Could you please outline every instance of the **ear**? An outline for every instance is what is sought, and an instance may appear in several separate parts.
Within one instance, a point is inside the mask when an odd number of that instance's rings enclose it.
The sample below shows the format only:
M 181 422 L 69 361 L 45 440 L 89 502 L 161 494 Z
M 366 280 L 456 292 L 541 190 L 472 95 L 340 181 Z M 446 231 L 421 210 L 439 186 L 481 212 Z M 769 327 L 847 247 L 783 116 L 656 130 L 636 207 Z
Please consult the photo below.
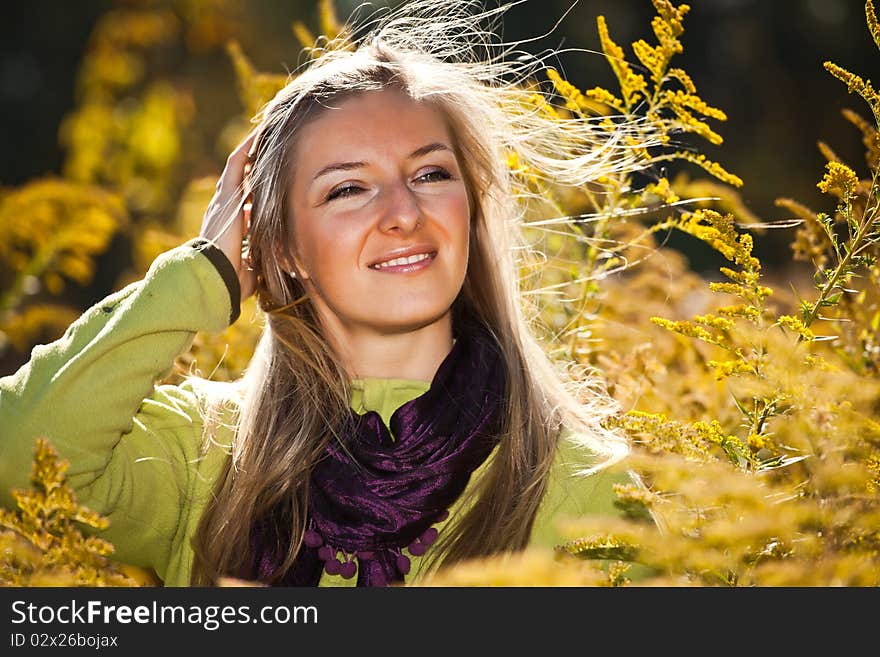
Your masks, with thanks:
M 302 279 L 307 279 L 309 276 L 298 257 L 296 255 L 292 246 L 286 249 L 279 247 L 277 254 L 278 261 L 287 272 L 293 276 Z

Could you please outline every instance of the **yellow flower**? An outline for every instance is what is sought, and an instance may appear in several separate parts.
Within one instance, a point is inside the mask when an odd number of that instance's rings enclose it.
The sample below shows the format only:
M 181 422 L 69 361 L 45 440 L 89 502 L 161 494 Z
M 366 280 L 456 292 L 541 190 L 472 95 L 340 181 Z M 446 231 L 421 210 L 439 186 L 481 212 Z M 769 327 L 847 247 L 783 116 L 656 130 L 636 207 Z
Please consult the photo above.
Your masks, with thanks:
M 850 93 L 854 92 L 859 94 L 868 104 L 875 113 L 880 109 L 880 96 L 873 88 L 870 81 L 865 81 L 859 76 L 829 61 L 824 63 L 824 68 L 829 72 L 847 85 L 847 89 Z
M 732 376 L 740 374 L 745 374 L 754 373 L 754 369 L 747 363 L 741 360 L 722 361 L 710 360 L 707 365 L 715 370 L 715 379 L 720 381 Z
M 626 107 L 632 107 L 640 97 L 645 95 L 647 85 L 644 76 L 634 73 L 626 61 L 624 51 L 611 38 L 604 16 L 598 16 L 597 22 L 602 48 L 611 67 L 618 79 Z
M 789 315 L 780 315 L 777 321 L 780 325 L 799 334 L 805 341 L 810 341 L 815 339 L 815 335 L 812 330 L 805 326 L 803 322 L 797 317 Z
M 661 199 L 665 203 L 673 204 L 680 200 L 680 198 L 671 188 L 669 181 L 666 177 L 661 177 L 657 183 L 649 184 L 645 189 L 645 193 L 655 195 Z
M 763 436 L 753 433 L 748 436 L 747 441 L 748 446 L 755 450 L 759 450 L 766 446 L 766 442 Z
M 621 112 L 625 111 L 622 101 L 609 91 L 601 87 L 596 87 L 586 91 L 585 96 L 594 100 L 599 103 L 609 106 Z
M 817 184 L 817 187 L 824 193 L 830 194 L 844 200 L 852 196 L 858 183 L 858 177 L 852 169 L 840 162 L 833 161 L 826 164 L 827 171 L 822 181 Z
M 744 183 L 741 178 L 727 171 L 718 163 L 710 160 L 703 154 L 697 154 L 686 151 L 678 151 L 670 157 L 677 159 L 683 159 L 699 166 L 718 179 L 736 187 L 742 187 Z

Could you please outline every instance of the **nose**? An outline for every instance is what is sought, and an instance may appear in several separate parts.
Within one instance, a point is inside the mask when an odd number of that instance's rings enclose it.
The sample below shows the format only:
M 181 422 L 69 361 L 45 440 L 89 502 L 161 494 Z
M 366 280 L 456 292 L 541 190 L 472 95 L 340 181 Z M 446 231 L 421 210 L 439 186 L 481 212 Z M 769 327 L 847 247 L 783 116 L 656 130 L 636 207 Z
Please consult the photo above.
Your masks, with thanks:
M 397 230 L 406 233 L 413 231 L 423 222 L 422 210 L 414 193 L 405 184 L 395 186 L 387 191 L 387 197 L 379 222 L 379 229 L 384 232 Z

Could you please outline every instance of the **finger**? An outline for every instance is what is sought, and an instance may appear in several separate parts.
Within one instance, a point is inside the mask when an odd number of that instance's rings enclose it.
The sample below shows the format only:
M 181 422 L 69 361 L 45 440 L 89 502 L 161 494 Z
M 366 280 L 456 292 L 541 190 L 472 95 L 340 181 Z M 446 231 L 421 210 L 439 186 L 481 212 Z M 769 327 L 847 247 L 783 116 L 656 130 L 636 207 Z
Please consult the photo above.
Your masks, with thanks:
M 226 184 L 231 188 L 236 188 L 242 183 L 250 168 L 252 156 L 256 149 L 258 142 L 259 127 L 252 130 L 249 134 L 230 154 L 227 159 L 227 163 L 221 176 L 217 183 L 217 192 Z
M 249 145 L 247 156 L 249 160 L 253 158 L 255 154 L 259 142 L 259 138 L 262 128 L 259 126 L 253 130 L 246 140 Z
M 261 130 L 262 126 L 257 126 L 251 130 L 248 134 L 233 150 L 229 157 L 230 160 L 246 160 L 252 158 L 259 140 L 257 138 Z

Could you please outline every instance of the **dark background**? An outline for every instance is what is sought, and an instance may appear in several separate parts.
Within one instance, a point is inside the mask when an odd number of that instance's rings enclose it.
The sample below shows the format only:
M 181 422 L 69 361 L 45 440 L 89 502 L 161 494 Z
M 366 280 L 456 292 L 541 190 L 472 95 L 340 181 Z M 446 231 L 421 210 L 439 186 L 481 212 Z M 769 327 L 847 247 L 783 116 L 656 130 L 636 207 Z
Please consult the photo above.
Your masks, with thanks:
M 814 187 L 823 175 L 824 160 L 815 145 L 821 138 L 863 174 L 864 162 L 860 134 L 839 115 L 845 106 L 866 115 L 867 105 L 821 67 L 827 59 L 876 82 L 880 55 L 866 27 L 863 0 L 693 0 L 685 21 L 684 52 L 675 62 L 691 74 L 704 101 L 727 112 L 728 122 L 709 122 L 726 140 L 720 148 L 695 139 L 702 152 L 745 180 L 742 196 L 750 210 L 766 221 L 787 216 L 773 204 L 777 196 L 795 197 L 815 209 L 829 209 L 829 200 Z M 91 29 L 99 15 L 118 6 L 150 6 L 151 2 L 116 0 L 34 0 L 4 3 L 0 34 L 0 186 L 18 186 L 36 176 L 59 171 L 64 157 L 57 144 L 57 131 L 61 118 L 74 107 L 77 69 Z M 261 0 L 237 3 L 243 19 L 239 38 L 245 51 L 262 71 L 282 73 L 296 64 L 298 48 L 289 27 L 297 17 L 317 28 L 315 2 Z M 649 22 L 655 11 L 650 0 L 582 0 L 573 7 L 561 27 L 535 47 L 564 46 L 600 50 L 595 17 L 605 15 L 613 38 L 632 57 L 630 43 L 640 37 L 654 43 Z M 230 61 L 220 49 L 191 64 L 215 71 L 211 100 L 198 108 L 218 123 L 241 112 Z M 511 10 L 505 22 L 505 38 L 516 39 L 547 32 L 572 4 L 558 0 L 531 0 Z M 598 84 L 614 89 L 616 84 L 601 54 L 581 53 L 562 57 L 565 75 L 584 90 Z M 760 239 L 756 252 L 768 262 L 788 259 L 789 231 Z M 336 0 L 341 18 L 356 4 L 351 0 Z M 222 169 L 224 152 L 216 152 L 216 173 Z

